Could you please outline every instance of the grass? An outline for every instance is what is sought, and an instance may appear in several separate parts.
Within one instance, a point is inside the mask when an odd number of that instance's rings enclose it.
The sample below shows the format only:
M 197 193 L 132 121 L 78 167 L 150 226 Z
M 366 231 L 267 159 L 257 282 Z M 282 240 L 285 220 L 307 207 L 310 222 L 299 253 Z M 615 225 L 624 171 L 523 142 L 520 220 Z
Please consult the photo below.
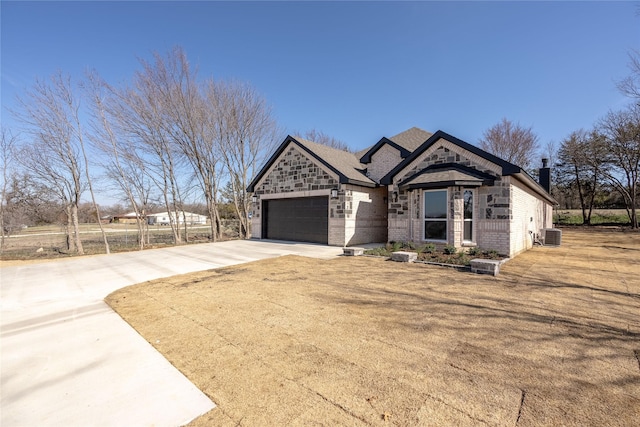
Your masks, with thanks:
M 372 257 L 338 257 L 329 261 L 290 256 L 148 282 L 119 290 L 107 298 L 107 303 L 217 404 L 216 408 L 192 422 L 191 426 L 280 425 L 440 425 L 479 426 L 597 425 L 620 426 L 636 425 L 640 415 L 640 248 L 640 234 L 598 229 L 567 229 L 561 247 L 536 247 L 504 265 L 498 278 L 420 264 L 395 263 Z
M 629 225 L 630 221 L 625 209 L 596 209 L 592 212 L 591 219 L 591 225 Z M 561 225 L 583 225 L 582 211 L 578 209 L 576 210 L 557 210 L 554 214 L 554 224 Z

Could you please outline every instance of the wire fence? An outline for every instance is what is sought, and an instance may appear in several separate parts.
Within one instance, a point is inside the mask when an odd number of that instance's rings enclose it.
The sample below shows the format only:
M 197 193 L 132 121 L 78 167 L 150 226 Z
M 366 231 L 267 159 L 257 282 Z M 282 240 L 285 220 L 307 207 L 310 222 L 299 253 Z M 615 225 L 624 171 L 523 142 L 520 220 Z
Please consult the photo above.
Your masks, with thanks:
M 30 228 L 4 237 L 0 256 L 1 260 L 38 259 L 72 256 L 67 249 L 66 235 L 62 226 L 47 226 Z M 107 239 L 112 252 L 125 252 L 139 249 L 139 236 L 137 226 L 133 224 L 106 224 Z M 85 254 L 96 254 L 105 253 L 104 240 L 97 224 L 82 224 L 80 235 Z M 170 226 L 153 225 L 148 227 L 148 233 L 145 239 L 145 248 L 150 249 L 171 246 L 175 245 L 173 231 Z M 185 229 L 181 227 L 182 244 L 207 243 L 212 241 L 210 224 L 209 225 L 188 226 L 185 241 Z M 223 220 L 221 226 L 221 240 L 237 239 L 239 235 L 239 220 Z

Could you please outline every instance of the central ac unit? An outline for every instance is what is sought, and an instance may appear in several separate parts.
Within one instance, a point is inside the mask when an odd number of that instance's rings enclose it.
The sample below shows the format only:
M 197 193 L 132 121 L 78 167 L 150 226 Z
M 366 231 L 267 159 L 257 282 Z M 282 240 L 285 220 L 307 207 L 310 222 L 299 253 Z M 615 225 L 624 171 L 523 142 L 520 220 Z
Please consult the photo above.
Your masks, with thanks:
M 559 229 L 548 228 L 543 230 L 544 232 L 544 246 L 561 246 L 562 231 Z

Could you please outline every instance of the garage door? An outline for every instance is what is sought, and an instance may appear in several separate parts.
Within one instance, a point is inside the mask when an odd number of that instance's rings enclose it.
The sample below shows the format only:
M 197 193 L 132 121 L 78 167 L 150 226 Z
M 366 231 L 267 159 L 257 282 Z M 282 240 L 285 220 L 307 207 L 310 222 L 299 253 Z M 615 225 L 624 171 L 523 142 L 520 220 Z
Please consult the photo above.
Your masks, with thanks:
M 310 242 L 328 244 L 328 197 L 309 197 L 307 198 L 299 198 L 268 200 L 263 201 L 263 238 L 272 239 Z

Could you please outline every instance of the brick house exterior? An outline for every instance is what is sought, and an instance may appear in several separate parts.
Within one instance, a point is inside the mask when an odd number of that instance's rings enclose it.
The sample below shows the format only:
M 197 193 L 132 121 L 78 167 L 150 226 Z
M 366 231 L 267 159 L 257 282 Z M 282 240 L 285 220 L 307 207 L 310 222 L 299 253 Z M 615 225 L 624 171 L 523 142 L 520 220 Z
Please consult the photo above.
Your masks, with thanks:
M 422 244 L 430 242 L 464 248 L 476 246 L 512 256 L 531 247 L 536 236 L 552 225 L 552 207 L 555 202 L 548 192 L 521 168 L 441 131 L 432 134 L 416 127 L 390 138 L 383 138 L 371 147 L 356 154 L 330 148 L 299 138 L 287 137 L 247 189 L 255 195 L 252 217 L 252 237 L 259 238 L 310 241 L 339 246 L 348 246 L 374 242 L 409 241 Z M 544 167 L 540 172 L 548 184 L 549 169 Z

